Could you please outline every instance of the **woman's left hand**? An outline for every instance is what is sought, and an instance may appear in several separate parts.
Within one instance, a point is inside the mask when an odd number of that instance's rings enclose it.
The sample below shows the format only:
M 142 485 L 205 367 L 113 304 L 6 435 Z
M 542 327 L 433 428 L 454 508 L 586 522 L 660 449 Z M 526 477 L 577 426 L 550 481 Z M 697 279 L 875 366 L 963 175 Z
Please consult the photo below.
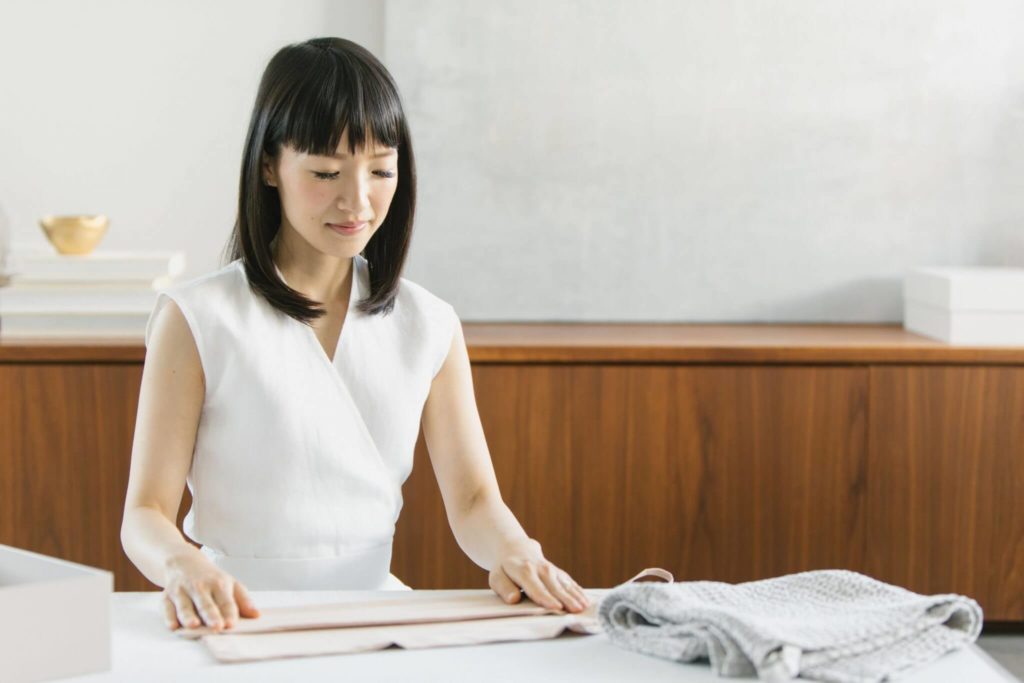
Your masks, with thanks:
M 581 612 L 589 606 L 589 601 L 582 588 L 563 570 L 544 558 L 540 545 L 535 539 L 523 538 L 504 545 L 495 567 L 489 571 L 489 586 L 507 603 L 517 603 L 521 596 L 520 588 L 536 603 L 550 609 L 565 609 L 571 612 Z

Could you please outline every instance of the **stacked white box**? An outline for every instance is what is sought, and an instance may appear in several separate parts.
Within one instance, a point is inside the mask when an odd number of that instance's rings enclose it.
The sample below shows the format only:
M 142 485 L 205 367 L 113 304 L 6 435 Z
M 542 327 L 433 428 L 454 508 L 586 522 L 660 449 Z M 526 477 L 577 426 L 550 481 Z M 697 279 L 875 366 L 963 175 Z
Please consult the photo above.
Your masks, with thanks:
M 0 680 L 8 683 L 51 680 L 111 670 L 111 596 L 113 589 L 113 576 L 110 572 L 0 544 L 0 648 Z
M 909 331 L 941 340 L 951 344 L 1012 346 L 1024 344 L 1024 268 L 998 267 L 920 267 L 908 272 L 904 282 L 904 327 Z
M 60 255 L 53 249 L 23 248 L 11 251 L 5 273 L 0 274 L 0 339 L 35 337 L 141 337 L 160 290 L 168 286 L 184 271 L 185 257 L 183 252 L 153 252 L 97 251 L 87 255 Z

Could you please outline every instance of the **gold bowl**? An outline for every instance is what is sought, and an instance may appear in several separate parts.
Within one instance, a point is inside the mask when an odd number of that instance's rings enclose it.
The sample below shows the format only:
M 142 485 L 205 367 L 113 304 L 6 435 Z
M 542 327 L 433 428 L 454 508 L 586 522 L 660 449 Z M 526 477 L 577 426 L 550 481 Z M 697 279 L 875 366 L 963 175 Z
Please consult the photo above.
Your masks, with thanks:
M 107 229 L 109 221 L 106 215 L 69 215 L 59 216 L 47 215 L 40 219 L 40 224 L 48 240 L 52 243 L 59 253 L 69 255 L 83 255 L 92 252 L 101 240 Z

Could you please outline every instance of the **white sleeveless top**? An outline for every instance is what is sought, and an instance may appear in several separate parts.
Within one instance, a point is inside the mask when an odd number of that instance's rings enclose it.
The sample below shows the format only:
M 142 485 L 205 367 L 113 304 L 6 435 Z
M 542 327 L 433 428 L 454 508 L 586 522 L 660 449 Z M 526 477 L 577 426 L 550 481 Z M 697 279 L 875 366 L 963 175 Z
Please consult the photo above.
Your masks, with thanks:
M 445 360 L 458 319 L 452 305 L 402 277 L 393 310 L 385 316 L 361 313 L 354 304 L 370 293 L 367 259 L 357 254 L 348 308 L 332 363 L 310 327 L 277 310 L 250 288 L 240 259 L 218 270 L 161 290 L 144 333 L 147 347 L 155 314 L 170 298 L 181 308 L 197 345 L 207 386 L 187 483 L 194 500 L 182 526 L 213 562 L 253 590 L 335 589 L 408 589 L 390 571 L 393 533 L 402 505 L 401 486 L 411 472 L 423 407 L 432 381 Z

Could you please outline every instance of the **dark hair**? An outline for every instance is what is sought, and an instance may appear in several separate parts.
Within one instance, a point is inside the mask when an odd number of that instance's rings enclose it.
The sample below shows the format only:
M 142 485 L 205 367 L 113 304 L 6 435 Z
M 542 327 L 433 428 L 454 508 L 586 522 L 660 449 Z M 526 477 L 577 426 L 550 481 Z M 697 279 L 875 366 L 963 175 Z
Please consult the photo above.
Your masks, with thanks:
M 261 165 L 264 155 L 275 160 L 284 143 L 300 152 L 333 156 L 346 127 L 351 154 L 371 140 L 399 150 L 397 188 L 385 219 L 362 251 L 369 265 L 370 294 L 356 305 L 362 312 L 387 314 L 393 307 L 411 238 L 415 204 L 415 166 L 408 127 L 395 82 L 380 61 L 358 44 L 342 38 L 324 37 L 282 47 L 270 60 L 261 79 L 248 130 L 242 163 L 237 218 L 224 255 L 224 263 L 241 258 L 250 286 L 277 309 L 306 324 L 326 313 L 318 304 L 287 286 L 277 274 L 270 247 L 280 228 L 282 213 L 277 187 L 264 185 Z

